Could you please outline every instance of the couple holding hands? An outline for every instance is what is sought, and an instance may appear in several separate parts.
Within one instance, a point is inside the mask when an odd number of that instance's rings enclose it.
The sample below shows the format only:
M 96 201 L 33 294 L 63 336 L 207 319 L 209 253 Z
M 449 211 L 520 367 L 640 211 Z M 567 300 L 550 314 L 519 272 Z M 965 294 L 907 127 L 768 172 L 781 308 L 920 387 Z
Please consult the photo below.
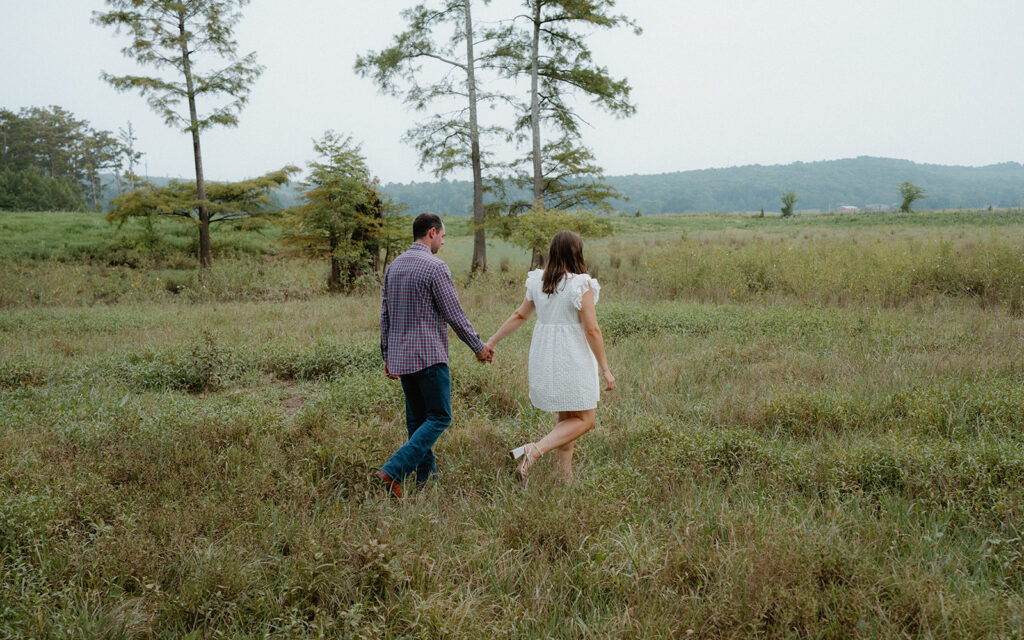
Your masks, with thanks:
M 420 488 L 437 469 L 432 448 L 439 435 L 451 424 L 450 379 L 448 356 L 447 324 L 474 352 L 481 363 L 492 362 L 497 343 L 520 327 L 536 311 L 538 317 L 530 348 L 528 372 L 530 401 L 539 409 L 557 414 L 555 427 L 541 439 L 513 449 L 509 455 L 519 462 L 514 475 L 523 483 L 531 467 L 546 453 L 554 450 L 562 479 L 571 478 L 574 441 L 593 427 L 602 378 L 606 392 L 615 389 L 616 383 L 607 362 L 602 335 L 594 312 L 600 289 L 598 282 L 587 274 L 580 235 L 562 230 L 551 241 L 546 267 L 528 273 L 524 301 L 486 343 L 480 339 L 461 308 L 448 265 L 435 255 L 444 243 L 445 228 L 437 214 L 422 213 L 413 221 L 413 245 L 389 265 L 384 280 L 380 321 L 381 348 L 388 377 L 401 379 L 405 400 L 408 440 L 375 474 L 392 497 L 401 498 L 404 480 L 413 473 Z

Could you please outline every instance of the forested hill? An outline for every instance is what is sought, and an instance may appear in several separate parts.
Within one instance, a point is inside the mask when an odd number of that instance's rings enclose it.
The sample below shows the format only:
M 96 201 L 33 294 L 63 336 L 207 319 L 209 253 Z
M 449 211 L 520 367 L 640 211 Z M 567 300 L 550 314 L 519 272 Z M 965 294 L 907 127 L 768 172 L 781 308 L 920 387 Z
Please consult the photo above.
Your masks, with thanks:
M 793 189 L 799 198 L 796 209 L 832 210 L 841 205 L 867 206 L 875 204 L 892 205 L 900 201 L 898 186 L 905 180 L 922 187 L 929 198 L 917 204 L 917 208 L 1021 207 L 1024 203 L 1024 165 L 1014 162 L 978 167 L 920 164 L 905 160 L 870 157 L 768 166 L 757 165 L 646 175 L 607 176 L 606 180 L 630 199 L 612 203 L 617 208 L 631 213 L 638 210 L 645 214 L 699 212 L 767 211 L 778 211 L 780 194 Z M 395 200 L 408 204 L 410 212 L 430 211 L 465 216 L 471 211 L 472 184 L 462 181 L 441 181 L 428 183 L 390 183 L 383 187 Z

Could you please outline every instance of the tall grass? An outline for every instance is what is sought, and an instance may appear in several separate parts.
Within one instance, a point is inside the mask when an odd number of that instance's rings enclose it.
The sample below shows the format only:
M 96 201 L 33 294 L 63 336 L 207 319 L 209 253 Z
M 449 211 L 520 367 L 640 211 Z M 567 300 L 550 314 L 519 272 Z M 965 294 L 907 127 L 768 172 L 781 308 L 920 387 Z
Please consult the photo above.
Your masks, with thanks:
M 894 307 L 927 297 L 969 298 L 983 305 L 1002 305 L 1017 315 L 1024 311 L 1024 240 L 994 236 L 985 239 L 955 242 L 951 239 L 862 237 L 850 233 L 840 236 L 805 239 L 787 237 L 711 240 L 685 237 L 650 253 L 646 264 L 650 279 L 668 296 L 715 300 L 748 300 L 754 298 L 793 298 L 810 303 L 834 305 L 867 304 Z
M 0 637 L 142 637 L 564 638 L 673 637 L 1024 637 L 1024 319 L 1013 315 L 1005 292 L 1020 274 L 997 275 L 1024 234 L 1013 220 L 994 238 L 988 230 L 896 226 L 887 232 L 769 227 L 743 230 L 749 219 L 712 216 L 680 235 L 635 230 L 588 246 L 588 260 L 600 267 L 603 287 L 598 314 L 620 389 L 601 400 L 597 428 L 578 442 L 575 483 L 563 486 L 546 459 L 525 489 L 512 482 L 506 450 L 543 434 L 552 420 L 528 403 L 525 366 L 529 326 L 502 343 L 493 366 L 482 366 L 453 338 L 453 425 L 435 447 L 442 473 L 437 483 L 395 505 L 381 495 L 370 475 L 405 438 L 401 388 L 383 376 L 377 349 L 377 291 L 337 298 L 317 289 L 318 265 L 281 258 L 225 257 L 203 276 L 207 290 L 172 292 L 154 281 L 162 273 L 76 260 L 11 258 L 21 292 L 45 291 L 91 273 L 88 287 L 42 299 L 6 291 L 0 321 Z M 524 263 L 469 280 L 455 267 L 462 301 L 480 334 L 492 332 L 521 299 Z M 986 293 L 939 288 L 977 269 Z M 445 249 L 454 265 L 468 259 L 469 240 L 455 236 Z M 763 265 L 773 286 L 731 291 Z M 301 283 L 301 295 L 268 294 L 286 277 Z M 898 266 L 905 261 L 932 274 L 915 284 Z M 863 291 L 886 283 L 889 298 Z M 92 286 L 113 292 L 98 305 Z

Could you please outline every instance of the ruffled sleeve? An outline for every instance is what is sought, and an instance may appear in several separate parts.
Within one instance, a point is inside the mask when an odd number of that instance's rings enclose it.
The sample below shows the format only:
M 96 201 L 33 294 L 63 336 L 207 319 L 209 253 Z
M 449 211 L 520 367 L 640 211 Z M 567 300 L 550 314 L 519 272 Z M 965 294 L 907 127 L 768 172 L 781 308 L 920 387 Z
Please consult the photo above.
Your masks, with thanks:
M 537 269 L 529 272 L 525 283 L 526 291 L 526 299 L 533 301 L 535 296 L 535 292 L 540 290 L 542 286 L 543 269 Z
M 600 286 L 597 280 L 584 273 L 573 278 L 572 287 L 572 300 L 574 307 L 578 310 L 582 310 L 582 296 L 589 290 L 593 290 L 594 302 L 595 306 L 599 298 Z

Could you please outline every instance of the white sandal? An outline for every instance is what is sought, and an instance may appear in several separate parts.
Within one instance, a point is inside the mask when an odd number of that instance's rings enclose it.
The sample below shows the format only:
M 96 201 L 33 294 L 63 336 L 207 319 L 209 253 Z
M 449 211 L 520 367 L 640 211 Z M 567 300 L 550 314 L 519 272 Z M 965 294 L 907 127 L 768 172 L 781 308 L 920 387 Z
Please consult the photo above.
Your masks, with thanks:
M 517 467 L 514 473 L 517 480 L 521 483 L 526 483 L 528 469 L 543 455 L 535 443 L 531 442 L 510 451 L 509 454 L 513 460 L 517 460 L 522 457 L 524 458 Z M 533 451 L 528 451 L 532 447 Z

